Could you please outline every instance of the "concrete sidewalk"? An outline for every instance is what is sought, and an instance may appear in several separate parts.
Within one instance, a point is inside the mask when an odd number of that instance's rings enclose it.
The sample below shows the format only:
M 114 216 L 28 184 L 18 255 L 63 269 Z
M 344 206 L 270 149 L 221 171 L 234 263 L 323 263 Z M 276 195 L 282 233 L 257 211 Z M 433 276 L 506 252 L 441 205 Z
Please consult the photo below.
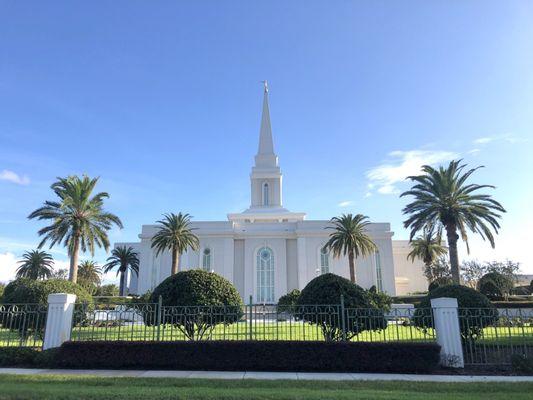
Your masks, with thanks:
M 45 369 L 7 368 L 0 368 L 0 374 L 33 375 L 65 375 L 111 377 L 171 378 L 214 379 L 228 379 L 239 380 L 248 379 L 271 380 L 318 380 L 337 381 L 341 380 L 350 381 L 414 381 L 463 383 L 474 382 L 533 382 L 533 376 L 472 376 L 450 375 L 425 375 L 403 374 L 339 373 L 262 372 L 203 371 L 166 371 L 118 370 L 79 370 Z

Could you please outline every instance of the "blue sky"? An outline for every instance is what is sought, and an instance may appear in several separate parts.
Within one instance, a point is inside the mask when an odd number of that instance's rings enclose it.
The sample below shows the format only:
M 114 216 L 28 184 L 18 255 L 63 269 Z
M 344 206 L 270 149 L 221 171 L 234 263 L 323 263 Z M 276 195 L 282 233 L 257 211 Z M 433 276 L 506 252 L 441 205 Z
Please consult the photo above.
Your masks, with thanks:
M 75 173 L 101 177 L 100 188 L 112 194 L 106 208 L 122 217 L 125 229 L 111 232 L 112 241 L 136 240 L 142 224 L 153 223 L 163 212 L 184 211 L 201 220 L 220 220 L 249 206 L 249 174 L 258 139 L 262 95 L 260 80 L 268 79 L 274 141 L 284 176 L 284 203 L 291 211 L 305 211 L 310 219 L 326 219 L 344 212 L 362 212 L 377 222 L 391 222 L 396 238 L 406 238 L 398 192 L 408 187 L 403 179 L 425 163 L 437 165 L 461 156 L 471 166 L 486 165 L 475 176 L 475 181 L 497 185 L 492 195 L 507 207 L 496 249 L 472 237 L 472 257 L 484 260 L 508 258 L 521 261 L 525 272 L 533 273 L 533 265 L 529 251 L 533 212 L 531 205 L 533 174 L 533 4 L 529 1 L 401 1 L 268 1 L 182 1 L 20 2 L 0 1 L 0 280 L 10 279 L 17 257 L 38 242 L 36 231 L 43 225 L 25 217 L 51 195 L 49 187 L 56 177 Z M 60 266 L 67 264 L 63 247 L 53 250 Z M 95 257 L 102 262 L 107 255 L 101 251 Z

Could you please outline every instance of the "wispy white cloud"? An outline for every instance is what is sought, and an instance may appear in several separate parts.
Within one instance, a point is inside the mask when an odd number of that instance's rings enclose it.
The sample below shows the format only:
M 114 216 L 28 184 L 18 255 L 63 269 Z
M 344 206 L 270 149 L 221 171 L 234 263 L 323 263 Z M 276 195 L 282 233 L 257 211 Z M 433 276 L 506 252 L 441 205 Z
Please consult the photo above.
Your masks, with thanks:
M 466 153 L 470 154 L 474 154 L 472 155 L 478 154 L 481 150 L 479 148 L 475 148 L 470 150 Z
M 338 207 L 347 207 L 354 204 L 354 201 L 350 200 L 345 200 L 347 201 L 343 201 L 339 203 L 338 202 Z
M 8 181 L 16 184 L 23 185 L 27 185 L 31 182 L 30 181 L 29 177 L 26 175 L 20 175 L 12 171 L 8 170 L 3 170 L 1 171 L 0 172 L 0 180 Z
M 474 140 L 473 143 L 476 144 L 482 145 L 492 143 L 490 142 L 503 141 L 512 144 L 518 143 L 526 141 L 525 139 L 516 136 L 511 134 L 503 134 L 501 135 L 494 135 L 490 136 L 480 137 Z
M 434 165 L 451 160 L 459 157 L 458 153 L 446 151 L 414 150 L 408 151 L 394 151 L 388 154 L 390 160 L 367 171 L 366 176 L 369 181 L 367 186 L 369 190 L 366 194 L 365 197 L 372 193 L 372 189 L 377 188 L 378 193 L 387 195 L 400 193 L 396 184 L 405 180 L 408 176 L 420 174 L 422 165 Z

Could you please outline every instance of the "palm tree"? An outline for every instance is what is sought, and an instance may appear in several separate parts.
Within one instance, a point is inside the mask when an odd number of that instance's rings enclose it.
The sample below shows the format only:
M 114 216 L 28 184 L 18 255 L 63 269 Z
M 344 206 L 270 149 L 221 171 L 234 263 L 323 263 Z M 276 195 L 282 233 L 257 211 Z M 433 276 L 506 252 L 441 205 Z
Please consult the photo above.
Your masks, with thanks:
M 495 188 L 490 185 L 466 184 L 466 180 L 480 167 L 470 169 L 463 173 L 466 164 L 461 164 L 461 160 L 455 160 L 450 162 L 447 168 L 441 166 L 437 169 L 427 165 L 422 167 L 423 175 L 407 177 L 416 184 L 409 190 L 401 194 L 401 196 L 412 196 L 416 199 L 403 208 L 403 213 L 409 216 L 404 222 L 404 228 L 411 228 L 410 241 L 420 231 L 430 224 L 434 226 L 441 224 L 446 231 L 449 250 L 452 278 L 456 284 L 460 284 L 460 276 L 457 243 L 460 233 L 462 240 L 466 242 L 468 252 L 468 231 L 479 234 L 483 239 L 487 239 L 494 249 L 494 237 L 492 230 L 497 234 L 500 227 L 498 220 L 505 211 L 502 205 L 486 194 L 475 193 L 483 188 Z
M 119 246 L 111 251 L 111 256 L 107 260 L 107 262 L 104 266 L 104 271 L 106 274 L 118 266 L 117 275 L 120 273 L 120 284 L 119 295 L 122 296 L 126 295 L 125 291 L 126 287 L 126 278 L 128 269 L 137 275 L 139 272 L 139 263 L 138 254 L 130 245 L 129 247 L 123 246 Z
M 35 280 L 44 279 L 49 279 L 52 275 L 54 262 L 52 256 L 44 251 L 36 250 L 26 251 L 22 256 L 22 260 L 18 262 L 21 265 L 17 268 L 16 277 L 19 278 L 27 278 Z
M 422 260 L 427 268 L 428 268 L 441 256 L 447 253 L 446 247 L 441 244 L 441 235 L 437 234 L 435 238 L 433 227 L 425 227 L 422 234 L 410 242 L 411 251 L 406 258 L 414 262 L 416 257 Z
M 158 232 L 153 236 L 151 247 L 156 249 L 156 256 L 167 249 L 171 250 L 172 256 L 172 265 L 171 274 L 176 274 L 179 269 L 179 256 L 189 248 L 193 250 L 197 250 L 199 246 L 199 238 L 192 232 L 194 228 L 190 226 L 190 214 L 182 214 L 181 212 L 177 215 L 172 213 L 168 214 L 164 214 L 163 220 L 157 221 L 158 227 Z
M 95 291 L 96 287 L 100 285 L 101 281 L 102 267 L 98 266 L 96 262 L 87 260 L 84 260 L 78 267 L 78 283 L 92 293 Z
M 344 214 L 340 217 L 333 217 L 330 222 L 334 225 L 325 228 L 335 230 L 330 234 L 330 238 L 324 247 L 333 252 L 333 256 L 338 258 L 342 255 L 348 255 L 351 282 L 355 284 L 355 258 L 360 256 L 365 257 L 377 251 L 377 246 L 366 232 L 366 228 L 369 224 L 368 217 L 361 214 L 354 215 L 350 214 Z
M 77 282 L 77 273 L 79 250 L 85 252 L 89 251 L 93 257 L 95 247 L 104 247 L 107 252 L 110 245 L 107 233 L 115 223 L 121 229 L 123 224 L 117 216 L 103 210 L 104 199 L 110 198 L 107 192 L 102 192 L 92 195 L 94 189 L 98 181 L 98 178 L 72 176 L 65 178 L 59 178 L 51 187 L 59 201 L 46 201 L 42 207 L 32 212 L 28 218 L 42 220 L 51 220 L 52 224 L 39 230 L 39 235 L 44 236 L 38 248 L 42 247 L 46 242 L 50 242 L 50 248 L 61 243 L 67 247 L 70 261 L 69 281 Z

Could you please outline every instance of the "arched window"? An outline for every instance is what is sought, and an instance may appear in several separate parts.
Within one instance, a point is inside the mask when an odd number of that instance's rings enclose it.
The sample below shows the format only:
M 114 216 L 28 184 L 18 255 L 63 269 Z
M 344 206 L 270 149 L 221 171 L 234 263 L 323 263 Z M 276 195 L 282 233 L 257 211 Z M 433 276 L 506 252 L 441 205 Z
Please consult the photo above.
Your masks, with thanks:
M 202 257 L 202 268 L 207 271 L 211 271 L 211 252 L 210 248 L 206 248 L 203 250 Z
M 257 255 L 257 301 L 260 303 L 274 303 L 274 259 L 273 252 L 269 247 L 264 247 L 259 249 Z
M 383 286 L 382 273 L 380 255 L 379 251 L 378 250 L 375 254 L 375 258 L 376 278 L 376 287 L 379 292 L 383 292 Z
M 329 273 L 329 250 L 324 247 L 322 247 L 320 251 L 320 273 L 323 274 Z
M 269 206 L 269 187 L 268 183 L 265 182 L 263 185 L 263 206 Z

